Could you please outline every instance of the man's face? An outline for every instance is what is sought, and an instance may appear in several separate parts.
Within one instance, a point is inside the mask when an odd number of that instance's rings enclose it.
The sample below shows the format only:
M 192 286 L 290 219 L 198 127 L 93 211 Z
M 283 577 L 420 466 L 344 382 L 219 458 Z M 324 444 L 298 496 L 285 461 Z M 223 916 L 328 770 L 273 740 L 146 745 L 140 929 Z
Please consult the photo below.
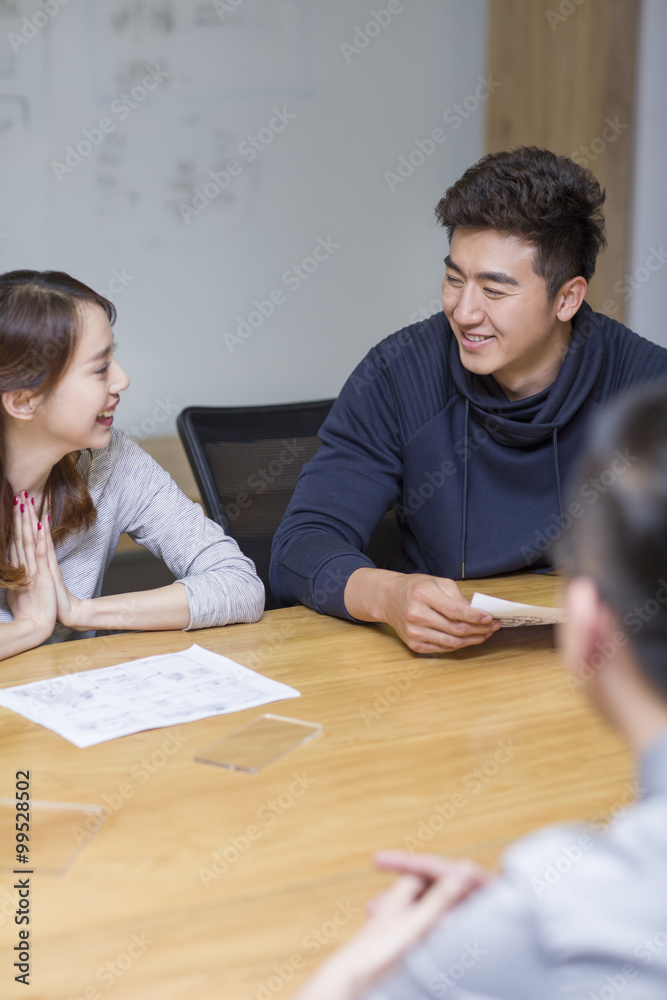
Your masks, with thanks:
M 493 230 L 457 229 L 452 236 L 442 293 L 443 308 L 458 341 L 461 361 L 466 369 L 480 375 L 492 374 L 509 398 L 522 398 L 546 388 L 555 378 L 569 344 L 570 324 L 561 322 L 557 316 L 559 297 L 552 303 L 548 303 L 545 280 L 533 271 L 534 246 L 518 237 L 505 235 Z

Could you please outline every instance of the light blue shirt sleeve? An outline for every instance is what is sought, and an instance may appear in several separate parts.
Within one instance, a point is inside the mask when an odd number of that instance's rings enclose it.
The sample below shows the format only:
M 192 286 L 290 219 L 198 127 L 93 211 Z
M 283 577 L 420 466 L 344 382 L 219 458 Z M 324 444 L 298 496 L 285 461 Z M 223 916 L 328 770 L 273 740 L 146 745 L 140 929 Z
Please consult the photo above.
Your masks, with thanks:
M 364 1000 L 531 1000 L 545 1000 L 550 994 L 550 973 L 537 939 L 530 909 L 520 890 L 506 875 L 475 893 L 444 918 L 420 945 L 411 950 L 395 971 L 366 996 Z
M 644 757 L 640 773 L 640 802 L 620 802 L 604 823 L 550 827 L 517 841 L 504 856 L 503 874 L 448 913 L 363 1000 L 613 1000 L 666 1000 L 667 991 L 667 732 Z

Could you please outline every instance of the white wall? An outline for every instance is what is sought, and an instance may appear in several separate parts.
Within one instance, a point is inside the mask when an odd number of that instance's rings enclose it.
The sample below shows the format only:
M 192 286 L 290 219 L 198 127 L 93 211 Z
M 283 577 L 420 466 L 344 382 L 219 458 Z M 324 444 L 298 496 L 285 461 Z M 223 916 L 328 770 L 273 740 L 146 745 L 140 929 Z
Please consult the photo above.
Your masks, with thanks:
M 638 88 L 635 121 L 635 154 L 630 262 L 628 273 L 619 286 L 627 301 L 627 323 L 632 329 L 667 348 L 666 288 L 667 284 L 667 184 L 666 175 L 667 153 L 667 117 L 665 113 L 667 94 L 667 61 L 664 54 L 667 41 L 667 5 L 664 0 L 642 0 L 640 30 Z
M 190 404 L 241 405 L 335 396 L 350 370 L 371 345 L 421 314 L 428 315 L 439 298 L 447 236 L 436 226 L 433 208 L 447 187 L 483 153 L 484 99 L 486 0 L 215 0 L 159 0 L 71 0 L 47 20 L 36 0 L 8 0 L 0 13 L 0 161 L 3 179 L 0 252 L 3 271 L 19 267 L 64 269 L 100 290 L 110 289 L 114 271 L 126 276 L 113 297 L 118 309 L 118 356 L 133 380 L 118 412 L 118 425 L 140 436 L 173 433 L 175 412 Z M 241 170 L 186 222 L 181 206 L 234 159 Z M 320 244 L 337 245 L 303 282 L 287 273 L 311 255 Z M 149 67 L 169 74 L 151 90 L 135 91 L 134 108 L 118 100 L 142 82 Z M 386 179 L 410 153 L 416 166 L 401 184 Z M 244 138 L 260 131 L 267 143 L 251 162 Z M 415 146 L 440 128 L 442 140 L 426 157 Z M 65 150 L 86 141 L 85 128 L 93 140 L 79 164 Z M 239 319 L 253 313 L 256 330 L 238 340 Z M 259 317 L 254 301 L 266 304 L 272 292 L 278 302 L 269 318 Z M 295 116 L 280 132 L 274 109 Z

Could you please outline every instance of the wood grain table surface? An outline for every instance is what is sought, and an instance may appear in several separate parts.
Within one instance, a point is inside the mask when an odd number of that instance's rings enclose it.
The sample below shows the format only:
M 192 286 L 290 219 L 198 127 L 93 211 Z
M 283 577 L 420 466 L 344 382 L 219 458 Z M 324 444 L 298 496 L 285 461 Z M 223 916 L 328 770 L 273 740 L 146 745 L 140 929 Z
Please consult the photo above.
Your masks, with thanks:
M 386 626 L 359 625 L 324 617 L 302 607 L 267 612 L 260 623 L 191 632 L 130 633 L 38 648 L 1 662 L 0 687 L 100 667 L 152 654 L 187 649 L 193 642 L 297 688 L 303 697 L 261 708 L 137 734 L 81 750 L 40 726 L 0 708 L 0 796 L 13 796 L 17 770 L 30 770 L 32 799 L 94 804 L 105 810 L 89 832 L 73 825 L 70 833 L 80 852 L 63 874 L 35 871 L 31 878 L 31 986 L 15 983 L 11 956 L 17 943 L 15 876 L 5 867 L 0 884 L 0 996 L 36 1000 L 275 1000 L 286 1000 L 329 951 L 342 943 L 362 922 L 364 901 L 389 881 L 372 867 L 371 853 L 379 847 L 419 849 L 475 858 L 493 867 L 508 842 L 546 823 L 603 817 L 628 796 L 634 782 L 630 754 L 566 678 L 550 627 L 503 629 L 483 645 L 449 655 L 425 657 L 411 653 Z M 195 762 L 196 752 L 266 711 L 322 724 L 324 733 L 253 775 Z M 563 583 L 551 576 L 525 575 L 461 584 L 468 597 L 475 590 L 529 603 L 559 605 Z M 12 865 L 12 844 L 2 844 L 2 863 Z

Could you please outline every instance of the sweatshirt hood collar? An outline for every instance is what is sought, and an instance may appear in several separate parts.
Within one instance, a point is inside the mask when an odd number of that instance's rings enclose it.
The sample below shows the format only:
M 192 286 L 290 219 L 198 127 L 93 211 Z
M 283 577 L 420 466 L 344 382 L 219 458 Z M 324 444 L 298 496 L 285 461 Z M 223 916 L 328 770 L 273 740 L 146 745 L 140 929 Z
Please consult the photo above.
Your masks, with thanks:
M 599 335 L 600 318 L 585 301 L 572 319 L 572 335 L 568 351 L 554 382 L 536 395 L 513 401 L 509 401 L 492 375 L 477 376 L 462 366 L 457 339 L 452 334 L 449 351 L 450 371 L 457 389 L 492 438 L 502 445 L 513 447 L 529 446 L 553 437 L 553 433 L 569 422 L 588 397 L 598 377 L 603 360 L 603 352 Z

